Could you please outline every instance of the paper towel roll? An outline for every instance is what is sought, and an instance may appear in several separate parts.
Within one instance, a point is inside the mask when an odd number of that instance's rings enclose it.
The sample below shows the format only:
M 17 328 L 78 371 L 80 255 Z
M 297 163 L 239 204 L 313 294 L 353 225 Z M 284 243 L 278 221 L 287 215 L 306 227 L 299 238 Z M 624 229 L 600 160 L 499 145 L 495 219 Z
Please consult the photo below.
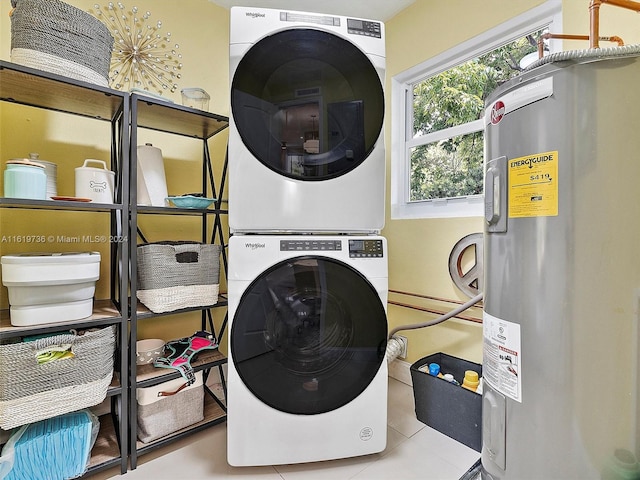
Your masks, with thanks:
M 165 206 L 166 202 L 165 200 L 168 195 L 162 153 L 160 149 L 149 144 L 137 147 L 137 205 Z

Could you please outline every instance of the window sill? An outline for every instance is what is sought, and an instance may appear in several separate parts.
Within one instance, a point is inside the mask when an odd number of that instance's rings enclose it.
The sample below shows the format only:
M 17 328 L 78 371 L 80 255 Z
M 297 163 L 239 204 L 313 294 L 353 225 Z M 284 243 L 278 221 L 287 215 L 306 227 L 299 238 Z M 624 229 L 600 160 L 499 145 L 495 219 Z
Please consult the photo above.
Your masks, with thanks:
M 391 220 L 414 219 L 439 218 L 481 217 L 484 215 L 484 198 L 481 194 L 473 197 L 461 199 L 444 199 L 391 205 Z

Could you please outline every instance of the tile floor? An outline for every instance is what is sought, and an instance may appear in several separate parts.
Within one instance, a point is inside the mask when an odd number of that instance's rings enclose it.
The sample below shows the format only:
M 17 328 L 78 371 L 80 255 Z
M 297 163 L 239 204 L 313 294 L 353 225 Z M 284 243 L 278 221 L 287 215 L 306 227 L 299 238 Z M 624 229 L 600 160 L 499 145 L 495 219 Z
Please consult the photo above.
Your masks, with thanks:
M 226 424 L 215 426 L 140 457 L 137 469 L 120 476 L 118 469 L 101 472 L 90 478 L 97 480 L 117 479 L 128 480 L 172 480 L 181 479 L 190 480 L 235 478 L 273 480 L 409 480 L 413 479 L 432 480 L 459 480 L 479 458 L 480 454 L 416 420 L 412 387 L 390 377 L 389 382 L 388 433 L 387 448 L 381 453 L 362 457 L 304 464 L 260 467 L 230 467 L 226 461 Z

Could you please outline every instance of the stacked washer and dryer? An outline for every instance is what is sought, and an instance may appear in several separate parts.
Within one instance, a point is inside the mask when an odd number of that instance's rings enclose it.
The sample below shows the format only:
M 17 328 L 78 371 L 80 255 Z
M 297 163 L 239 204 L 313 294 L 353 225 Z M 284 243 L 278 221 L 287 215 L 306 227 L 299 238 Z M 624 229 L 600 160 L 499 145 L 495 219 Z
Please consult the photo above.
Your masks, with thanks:
M 386 240 L 378 234 L 384 223 L 385 179 L 385 152 L 383 140 L 385 53 L 384 25 L 380 22 L 323 14 L 236 7 L 231 9 L 230 44 L 231 108 L 229 147 L 229 225 L 230 229 L 228 286 L 230 330 L 228 376 L 228 462 L 235 466 L 275 465 L 337 459 L 379 452 L 386 447 L 387 413 L 387 369 L 386 362 L 388 273 Z

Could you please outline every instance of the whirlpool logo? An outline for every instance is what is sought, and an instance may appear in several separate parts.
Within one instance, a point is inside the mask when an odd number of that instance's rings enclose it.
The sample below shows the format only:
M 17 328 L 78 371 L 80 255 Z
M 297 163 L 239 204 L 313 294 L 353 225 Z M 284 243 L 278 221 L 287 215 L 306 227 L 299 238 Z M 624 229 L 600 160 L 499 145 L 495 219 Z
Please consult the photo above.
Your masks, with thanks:
M 245 247 L 250 250 L 264 249 L 265 247 L 265 243 L 247 243 L 246 242 Z
M 248 17 L 255 18 L 263 18 L 267 15 L 263 13 L 253 12 L 247 12 L 244 14 Z

